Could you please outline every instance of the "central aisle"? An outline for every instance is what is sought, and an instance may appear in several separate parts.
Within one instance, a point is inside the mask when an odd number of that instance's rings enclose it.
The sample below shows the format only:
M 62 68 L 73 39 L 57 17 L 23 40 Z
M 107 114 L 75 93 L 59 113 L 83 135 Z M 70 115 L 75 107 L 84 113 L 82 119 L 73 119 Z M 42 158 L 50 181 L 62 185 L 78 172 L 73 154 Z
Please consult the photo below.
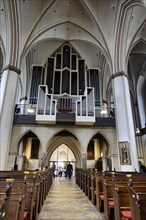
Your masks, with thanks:
M 41 211 L 39 215 L 39 220 L 104 220 L 103 216 L 96 209 L 76 184 L 75 182 L 75 178 L 69 179 L 68 179 L 64 177 L 58 178 L 60 177 L 56 177 L 53 181 L 53 183 L 46 199 Z

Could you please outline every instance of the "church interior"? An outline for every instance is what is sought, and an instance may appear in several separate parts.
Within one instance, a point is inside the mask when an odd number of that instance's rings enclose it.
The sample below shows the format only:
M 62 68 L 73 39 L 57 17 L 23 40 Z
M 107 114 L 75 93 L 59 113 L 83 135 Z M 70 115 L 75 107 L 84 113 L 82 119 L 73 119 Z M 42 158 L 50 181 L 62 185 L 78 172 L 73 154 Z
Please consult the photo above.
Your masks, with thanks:
M 11 0 L 0 0 L 0 197 L 0 220 L 68 220 L 72 219 L 95 220 L 145 220 L 146 211 L 139 208 L 146 206 L 146 0 Z M 71 216 L 64 216 L 63 208 L 60 204 L 61 215 L 57 214 L 54 219 L 55 210 L 48 218 L 47 210 L 53 210 L 52 206 L 48 207 L 46 202 L 55 204 L 69 202 L 63 193 L 68 188 L 68 196 L 74 196 L 72 209 L 77 209 L 78 216 L 70 210 Z M 18 190 L 26 199 L 20 203 L 22 211 L 17 213 L 17 217 L 10 218 L 12 213 L 16 215 L 16 208 L 11 213 L 9 207 L 14 207 L 14 199 L 18 206 L 19 196 L 14 195 Z M 125 209 L 118 211 L 118 200 L 117 196 L 120 191 L 122 196 L 126 194 L 121 203 Z M 82 197 L 91 203 L 89 214 L 80 199 Z M 71 179 L 67 177 L 68 162 L 72 165 Z M 30 191 L 33 184 L 34 200 L 30 200 Z M 52 175 L 52 164 L 55 164 L 55 179 Z M 138 198 L 138 202 L 133 202 L 132 198 Z M 84 211 L 79 214 L 78 207 Z M 56 199 L 62 196 L 62 202 Z M 107 195 L 110 191 L 113 195 Z M 135 185 L 135 190 L 131 187 Z M 128 205 L 124 206 L 128 200 Z

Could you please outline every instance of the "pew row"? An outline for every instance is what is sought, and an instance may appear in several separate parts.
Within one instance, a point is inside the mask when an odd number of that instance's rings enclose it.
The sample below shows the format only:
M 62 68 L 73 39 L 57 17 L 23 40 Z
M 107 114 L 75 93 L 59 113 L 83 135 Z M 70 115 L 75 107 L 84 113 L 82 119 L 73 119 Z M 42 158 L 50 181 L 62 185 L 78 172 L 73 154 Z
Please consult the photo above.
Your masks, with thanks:
M 76 169 L 76 183 L 83 191 L 100 212 L 104 212 L 106 220 L 144 220 L 143 218 L 146 214 L 140 215 L 140 213 L 144 213 L 144 209 L 140 208 L 143 206 L 141 204 L 145 205 L 145 192 L 142 188 L 146 189 L 146 174 L 142 173 L 134 172 L 115 172 L 117 171 L 111 172 L 108 171 L 104 172 L 98 171 L 93 169 L 89 170 Z M 142 187 L 138 189 L 140 190 L 131 195 L 129 190 L 133 187 L 137 186 Z M 133 203 L 137 205 L 137 208 L 134 207 Z M 138 197 L 140 200 L 133 199 Z M 141 216 L 136 218 L 135 216 Z
M 47 170 L 39 171 L 24 171 L 26 172 L 18 171 L 0 171 L 0 190 L 4 195 L 4 190 L 7 178 L 14 178 L 14 182 L 12 184 L 12 188 L 9 203 L 9 207 L 7 210 L 7 216 L 5 220 L 13 219 L 14 220 L 36 220 L 38 219 L 38 215 L 40 211 L 52 183 L 52 171 L 48 169 Z M 4 199 L 2 203 L 4 204 Z M 8 216 L 10 215 L 11 217 Z

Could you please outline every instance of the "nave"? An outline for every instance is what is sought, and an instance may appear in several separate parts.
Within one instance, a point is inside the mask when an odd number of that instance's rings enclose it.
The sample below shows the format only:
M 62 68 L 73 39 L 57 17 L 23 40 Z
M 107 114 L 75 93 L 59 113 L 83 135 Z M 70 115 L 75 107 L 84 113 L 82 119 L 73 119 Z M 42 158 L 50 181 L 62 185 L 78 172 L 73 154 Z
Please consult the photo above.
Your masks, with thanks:
M 39 216 L 38 220 L 103 220 L 105 219 L 102 214 L 102 213 L 98 212 L 96 208 L 92 205 L 91 201 L 87 198 L 80 188 L 76 185 L 75 180 L 75 178 L 69 179 L 65 177 L 55 177 L 53 181 L 51 188 L 46 198 L 45 202 L 39 215 Z
M 107 171 L 105 172 L 101 172 L 97 170 L 81 169 L 76 168 L 75 175 L 70 179 L 63 177 L 56 176 L 54 179 L 51 169 L 47 169 L 35 171 L 0 171 L 0 220 L 145 220 L 146 212 L 146 173 L 130 172 L 120 172 L 116 171 L 112 172 Z

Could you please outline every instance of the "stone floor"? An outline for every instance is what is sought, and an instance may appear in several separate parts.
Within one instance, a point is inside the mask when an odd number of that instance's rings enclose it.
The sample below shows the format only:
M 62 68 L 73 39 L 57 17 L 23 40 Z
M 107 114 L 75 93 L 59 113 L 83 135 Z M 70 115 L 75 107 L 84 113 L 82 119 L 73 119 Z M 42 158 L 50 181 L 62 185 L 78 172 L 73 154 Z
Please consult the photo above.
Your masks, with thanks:
M 64 177 L 58 178 L 60 177 L 56 177 L 53 181 L 52 187 L 51 188 L 46 199 L 41 211 L 39 215 L 39 220 L 103 220 L 105 219 L 102 214 L 97 211 L 95 207 L 88 199 L 84 194 L 81 189 L 77 186 L 75 182 L 75 178 L 69 179 L 68 179 Z

